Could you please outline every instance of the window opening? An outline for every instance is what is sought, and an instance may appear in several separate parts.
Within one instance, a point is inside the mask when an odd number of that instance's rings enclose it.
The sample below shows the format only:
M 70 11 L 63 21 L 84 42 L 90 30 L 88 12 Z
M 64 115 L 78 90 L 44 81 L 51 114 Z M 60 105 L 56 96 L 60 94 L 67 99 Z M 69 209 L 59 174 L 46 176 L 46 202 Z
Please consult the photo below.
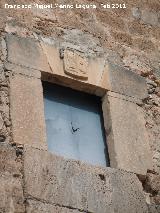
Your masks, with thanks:
M 46 126 L 47 136 L 48 150 L 58 155 L 64 156 L 66 158 L 74 159 L 86 162 L 94 165 L 109 166 L 108 153 L 104 131 L 103 116 L 102 117 L 101 101 L 99 97 L 76 91 L 69 88 L 45 82 L 43 82 L 44 99 L 45 113 Z

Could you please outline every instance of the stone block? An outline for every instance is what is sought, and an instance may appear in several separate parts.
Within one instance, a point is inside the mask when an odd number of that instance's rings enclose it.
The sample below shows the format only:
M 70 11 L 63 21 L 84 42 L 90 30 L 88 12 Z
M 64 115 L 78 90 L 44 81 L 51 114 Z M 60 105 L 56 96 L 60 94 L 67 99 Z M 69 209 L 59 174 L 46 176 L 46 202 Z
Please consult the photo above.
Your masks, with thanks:
M 48 62 L 51 68 L 51 73 L 54 74 L 62 75 L 63 77 L 64 73 L 63 64 L 63 60 L 60 59 L 60 57 L 59 48 L 56 46 L 50 45 L 46 43 L 42 42 L 41 41 L 41 45 L 45 55 L 46 55 Z
M 14 76 L 10 78 L 10 111 L 12 123 L 12 129 L 13 139 L 15 143 L 20 144 L 29 144 L 29 145 L 41 148 L 46 149 L 47 145 L 46 144 L 45 125 L 44 112 L 43 93 L 42 88 L 41 81 L 40 79 L 28 78 L 22 75 L 17 75 L 15 74 Z
M 7 173 L 8 174 L 17 174 L 17 176 L 21 176 L 20 169 L 21 171 L 21 163 L 18 163 L 16 160 L 17 158 L 15 149 L 13 148 L 9 145 L 1 143 L 0 146 L 0 175 Z
M 1 144 L 0 147 L 0 212 L 15 212 L 20 213 L 24 212 L 24 203 L 23 205 L 24 199 L 23 195 L 22 180 L 22 176 L 21 172 L 22 166 L 20 159 L 16 156 L 16 152 L 14 148 L 10 147 L 9 145 Z
M 106 132 L 111 167 L 116 168 L 124 169 L 124 170 L 133 172 L 139 174 L 146 174 L 147 169 L 152 169 L 152 163 L 151 153 L 149 145 L 148 137 L 145 126 L 145 122 L 142 109 L 134 103 L 126 100 L 122 98 L 122 95 L 115 97 L 109 95 L 111 94 L 107 94 L 103 101 L 103 105 L 104 121 Z
M 0 176 L 0 184 L 1 182 L 0 189 L 0 212 L 14 212 L 19 213 L 24 212 L 24 208 L 23 203 L 24 202 L 22 184 L 21 186 L 21 181 L 17 179 L 7 175 L 8 174 L 4 174 L 6 175 Z
M 33 198 L 47 203 L 53 205 L 70 207 L 72 209 L 77 209 L 86 212 L 106 213 L 119 212 L 129 212 L 133 213 L 137 212 L 146 213 L 146 205 L 141 184 L 135 174 L 109 168 L 96 167 L 81 163 L 79 161 L 67 160 L 63 158 L 47 152 L 48 151 L 39 150 L 26 145 L 24 153 L 24 166 L 25 188 L 26 197 L 32 199 Z
M 141 18 L 144 23 L 147 24 L 154 26 L 158 26 L 159 23 L 158 18 L 158 14 L 156 12 L 152 12 L 148 10 L 142 10 L 142 13 Z
M 28 38 L 16 37 L 18 36 L 10 35 L 8 34 L 6 37 L 7 48 L 8 52 L 8 61 L 15 64 L 24 66 L 26 67 L 35 69 L 47 72 L 50 72 L 50 68 L 47 60 L 45 54 L 44 54 L 40 45 L 38 42 L 32 39 Z
M 103 96 L 105 92 L 105 88 L 106 84 L 104 84 L 104 82 L 106 78 L 106 76 L 104 72 L 104 68 L 105 60 L 102 58 L 89 59 L 85 58 L 85 56 L 82 57 L 83 54 L 77 51 L 68 49 L 64 51 L 64 56 L 62 53 L 62 57 L 64 57 L 64 59 L 60 58 L 60 49 L 58 46 L 54 45 L 50 45 L 46 43 L 42 42 L 41 43 L 42 47 L 47 57 L 49 63 L 52 70 L 52 75 L 48 76 L 48 79 L 52 80 L 57 79 L 55 81 L 65 85 L 65 86 L 69 85 L 71 88 L 91 93 L 98 95 Z M 42 72 L 42 77 L 46 78 L 46 74 Z
M 134 7 L 133 9 L 132 7 L 132 14 L 135 19 L 140 19 L 141 17 L 141 12 L 139 8 L 138 7 Z
M 63 206 L 64 207 L 56 206 L 51 204 L 45 203 L 38 201 L 31 200 L 27 200 L 27 204 L 26 211 L 28 213 L 33 213 L 31 212 L 38 213 L 45 213 L 43 212 L 48 213 L 82 213 L 82 212 L 77 209 L 68 208 L 67 206 L 67 208 Z M 83 213 L 86 213 L 88 212 L 84 212 L 84 210 Z
M 106 88 L 111 91 L 125 95 L 135 97 L 141 99 L 143 99 L 147 97 L 147 87 L 146 82 L 144 78 L 120 66 L 109 63 L 105 66 L 105 71 L 107 76 L 105 79 L 107 80 L 103 83 L 106 84 Z
M 35 7 L 32 7 L 31 12 L 34 14 L 32 15 L 41 19 L 43 19 L 54 22 L 58 20 L 57 19 L 55 13 L 52 13 L 51 9 L 48 8 L 47 10 L 46 8 L 42 10 L 43 9 L 39 9 Z
M 106 89 L 106 84 L 103 83 L 106 81 L 106 74 L 104 69 L 105 63 L 105 59 L 102 57 L 98 57 L 96 58 L 90 58 L 89 61 L 89 68 L 88 66 L 89 72 L 88 70 L 89 76 L 89 83 L 95 85 L 96 85 L 102 88 Z
M 146 177 L 146 180 L 144 186 L 146 189 L 146 190 L 151 192 L 156 195 L 156 194 L 160 194 L 160 175 L 149 173 L 148 173 Z
M 149 26 L 143 24 L 143 23 L 136 21 L 138 20 L 134 20 L 130 22 L 128 27 L 129 29 L 129 31 L 131 34 L 140 36 L 148 32 L 149 35 L 151 32 Z M 134 64 L 134 61 L 133 62 Z
M 41 78 L 41 72 L 37 70 L 23 67 L 15 64 L 9 63 L 7 63 L 9 62 L 5 63 L 5 69 L 11 71 L 12 71 L 12 73 L 20 74 L 30 77 Z
M 140 99 L 134 97 L 122 95 L 114 92 L 108 91 L 107 94 L 109 96 L 117 98 L 131 102 L 135 103 L 140 106 L 143 105 L 143 101 Z
M 111 33 L 111 35 L 116 42 L 122 44 L 120 45 L 124 44 L 128 46 L 131 46 L 133 42 L 131 34 L 130 34 L 125 31 L 122 32 L 120 31 L 117 32 L 116 30 L 112 30 Z
M 148 213 L 159 213 L 160 211 L 160 205 L 152 204 L 153 205 L 148 205 Z

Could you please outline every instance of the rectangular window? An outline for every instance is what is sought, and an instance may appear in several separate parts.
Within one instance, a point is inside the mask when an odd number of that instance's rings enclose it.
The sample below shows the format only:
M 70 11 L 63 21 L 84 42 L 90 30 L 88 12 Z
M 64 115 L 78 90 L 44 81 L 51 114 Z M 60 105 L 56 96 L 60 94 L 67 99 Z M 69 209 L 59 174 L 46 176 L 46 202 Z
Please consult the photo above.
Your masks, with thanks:
M 101 102 L 99 98 L 95 96 L 89 95 L 82 92 L 75 91 L 69 88 L 64 87 L 53 84 L 47 83 L 43 83 L 44 94 L 45 110 L 45 114 L 47 133 L 47 139 L 48 147 L 49 151 L 68 158 L 80 160 L 94 165 L 109 166 L 105 135 L 104 136 L 103 116 L 102 118 Z

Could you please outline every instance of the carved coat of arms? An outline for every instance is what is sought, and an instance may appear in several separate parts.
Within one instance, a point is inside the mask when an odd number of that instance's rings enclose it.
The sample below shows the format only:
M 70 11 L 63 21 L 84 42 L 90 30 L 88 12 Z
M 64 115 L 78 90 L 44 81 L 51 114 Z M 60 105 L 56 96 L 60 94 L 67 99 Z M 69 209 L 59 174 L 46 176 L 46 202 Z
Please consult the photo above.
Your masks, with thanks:
M 64 51 L 64 69 L 65 73 L 69 75 L 80 79 L 87 80 L 88 78 L 88 62 L 86 58 L 81 55 L 80 54 L 78 51 L 70 50 L 71 49 L 67 49 L 65 50 Z

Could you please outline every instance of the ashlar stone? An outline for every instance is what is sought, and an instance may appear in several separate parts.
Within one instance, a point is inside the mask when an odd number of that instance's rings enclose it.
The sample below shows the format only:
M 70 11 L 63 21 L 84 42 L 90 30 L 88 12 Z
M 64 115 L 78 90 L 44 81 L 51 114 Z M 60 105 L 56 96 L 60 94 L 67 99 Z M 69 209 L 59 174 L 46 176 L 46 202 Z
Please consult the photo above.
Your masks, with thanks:
M 142 18 L 141 16 L 142 21 L 146 24 L 149 24 L 153 26 L 157 26 L 158 28 L 159 22 L 158 18 L 159 14 L 158 13 L 147 10 L 142 10 Z
M 48 79 L 53 82 L 55 81 L 63 85 L 63 83 L 66 87 L 68 84 L 71 88 L 90 93 L 95 94 L 99 96 L 103 96 L 105 92 L 105 88 L 106 84 L 103 83 L 106 76 L 104 72 L 104 68 L 105 60 L 102 58 L 91 59 L 85 58 L 83 54 L 75 50 L 65 49 L 63 55 L 63 60 L 60 56 L 60 47 L 57 45 L 51 45 L 47 43 L 43 42 L 41 42 L 41 43 L 43 50 L 47 57 L 50 66 L 52 70 L 48 76 Z M 46 78 L 46 74 L 42 72 L 42 78 Z
M 44 116 L 43 91 L 42 90 L 41 80 L 40 79 L 30 78 L 27 77 L 22 75 L 17 75 L 15 74 L 14 76 L 10 78 L 10 112 L 11 116 L 12 126 L 13 139 L 15 143 L 20 144 L 29 144 L 33 146 L 41 148 L 46 149 L 47 145 L 46 144 L 45 121 Z
M 147 169 L 152 169 L 152 162 L 151 153 L 149 145 L 148 137 L 145 126 L 145 122 L 142 109 L 134 103 L 126 100 L 122 98 L 122 95 L 113 97 L 110 93 L 105 96 L 103 103 L 104 123 L 105 127 L 108 147 L 109 153 L 110 163 L 111 167 L 116 168 L 124 169 L 124 170 L 133 172 L 139 174 L 145 175 L 147 173 Z
M 22 168 L 22 165 L 20 159 L 19 161 L 17 160 L 16 151 L 14 148 L 9 145 L 3 144 L 1 144 L 0 147 L 0 212 L 12 212 L 21 213 L 25 211 L 24 205 L 24 201 L 22 183 L 22 176 L 21 172 Z
M 152 204 L 153 205 L 148 205 L 148 213 L 159 213 L 160 211 L 160 205 Z
M 105 84 L 106 89 L 114 92 L 128 96 L 131 96 L 136 98 L 143 99 L 147 97 L 147 85 L 145 79 L 142 77 L 129 70 L 125 69 L 122 67 L 108 62 L 105 67 L 105 75 L 106 75 L 104 84 Z
M 8 34 L 6 37 L 7 48 L 8 54 L 8 61 L 15 64 L 24 66 L 26 67 L 35 69 L 47 72 L 50 72 L 50 68 L 48 64 L 48 62 L 44 53 L 43 52 L 41 47 L 39 43 L 33 39 L 27 38 L 18 37 L 13 35 Z
M 137 212 L 146 213 L 147 211 L 146 203 L 141 184 L 136 175 L 131 173 L 114 169 L 102 167 L 97 167 L 83 164 L 78 161 L 71 160 L 67 160 L 62 157 L 57 156 L 46 151 L 36 149 L 25 145 L 24 156 L 24 166 L 25 188 L 26 197 L 31 199 L 34 198 L 52 205 L 64 206 L 80 210 L 83 212 L 110 213 L 117 212 L 121 213 L 125 212 L 129 212 L 133 213 Z
M 37 70 L 29 68 L 27 68 L 14 64 L 10 63 L 6 62 L 8 63 L 5 63 L 5 69 L 9 71 L 12 71 L 12 73 L 20 74 L 25 76 L 39 78 L 40 80 L 41 76 L 41 72 Z

